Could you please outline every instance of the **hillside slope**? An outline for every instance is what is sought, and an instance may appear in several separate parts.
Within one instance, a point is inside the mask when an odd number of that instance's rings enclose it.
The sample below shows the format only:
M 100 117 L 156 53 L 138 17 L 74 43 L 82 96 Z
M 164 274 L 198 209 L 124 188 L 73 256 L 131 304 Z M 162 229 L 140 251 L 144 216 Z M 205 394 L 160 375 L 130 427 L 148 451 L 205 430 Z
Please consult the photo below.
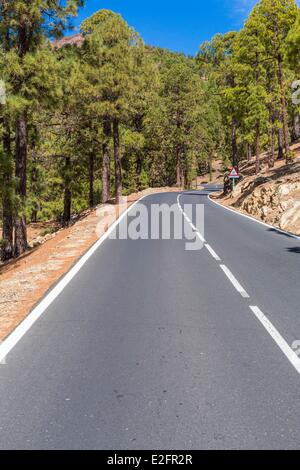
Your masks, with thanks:
M 267 155 L 263 154 L 261 158 L 261 170 L 259 174 L 255 176 L 254 161 L 252 160 L 241 167 L 241 172 L 243 179 L 236 187 L 232 194 L 228 196 L 222 194 L 216 197 L 224 204 L 230 206 L 272 225 L 300 236 L 300 141 L 291 147 L 295 155 L 293 162 L 287 165 L 282 161 L 277 161 L 273 169 L 269 169 L 267 163 Z

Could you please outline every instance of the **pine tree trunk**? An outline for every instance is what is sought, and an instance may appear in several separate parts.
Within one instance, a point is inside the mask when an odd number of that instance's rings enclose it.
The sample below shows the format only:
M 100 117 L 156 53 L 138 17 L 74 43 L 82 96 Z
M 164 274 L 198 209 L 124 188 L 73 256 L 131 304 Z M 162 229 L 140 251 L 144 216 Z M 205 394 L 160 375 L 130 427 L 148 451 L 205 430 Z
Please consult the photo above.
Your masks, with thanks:
M 283 140 L 283 131 L 284 130 L 280 129 L 278 131 L 278 159 L 283 159 L 284 157 Z
M 70 157 L 66 157 L 65 164 L 64 185 L 64 203 L 63 222 L 64 226 L 68 226 L 70 222 L 71 218 L 71 205 L 72 201 L 71 184 L 71 159 Z
M 179 145 L 177 143 L 176 152 L 176 185 L 179 189 L 181 186 L 181 158 Z
M 136 185 L 139 191 L 141 188 L 141 177 L 143 166 L 143 155 L 141 151 L 138 151 L 136 157 Z M 134 120 L 134 127 L 136 131 L 140 134 L 142 134 L 143 130 L 143 115 L 137 115 L 135 119 Z
M 179 159 L 177 159 L 176 172 L 176 185 L 179 189 L 181 185 L 181 171 Z
M 237 137 L 237 128 L 235 119 L 233 119 L 232 122 L 231 145 L 232 143 L 232 165 L 238 170 L 239 165 L 238 156 Z
M 269 154 L 268 164 L 269 168 L 273 168 L 275 163 L 275 133 L 274 126 L 272 126 L 270 133 L 270 156 Z
M 298 141 L 298 140 L 300 137 L 300 120 L 299 115 L 294 109 L 293 114 L 293 141 Z
M 34 206 L 31 213 L 31 222 L 36 224 L 37 220 L 39 206 L 38 203 L 38 198 L 39 196 L 37 188 L 38 178 L 37 160 L 36 151 L 36 140 L 34 137 L 32 144 L 32 159 L 31 180 L 31 192 L 33 196 L 34 194 Z
M 136 181 L 138 190 L 142 189 L 141 188 L 141 182 L 142 164 L 143 164 L 142 155 L 139 153 L 138 153 L 136 161 Z
M 32 210 L 31 217 L 31 222 L 33 223 L 37 223 L 37 211 L 35 208 Z
M 89 204 L 90 208 L 94 207 L 94 154 L 90 154 L 89 157 Z
M 27 229 L 25 209 L 26 209 L 26 177 L 27 155 L 27 120 L 25 114 L 23 114 L 17 119 L 16 126 L 16 155 L 15 159 L 16 183 L 16 194 L 19 200 L 20 207 L 18 208 L 18 212 L 15 218 L 14 224 L 15 228 L 15 238 L 14 255 L 17 257 L 24 253 L 28 249 L 27 238 Z
M 281 103 L 282 118 L 283 128 L 283 135 L 284 151 L 287 164 L 290 158 L 289 151 L 290 150 L 289 145 L 289 136 L 288 121 L 287 106 L 285 96 L 284 84 L 283 69 L 283 60 L 281 56 L 280 54 L 278 57 L 279 80 L 280 87 Z
M 2 195 L 2 235 L 3 245 L 0 251 L 0 257 L 2 261 L 6 261 L 12 258 L 14 254 L 13 237 L 13 211 L 12 190 L 13 168 L 13 161 L 11 145 L 11 132 L 9 120 L 4 116 L 2 120 L 3 132 L 3 164 L 3 181 L 4 185 Z M 7 29 L 3 39 L 3 49 L 8 53 L 10 49 L 10 31 Z M 6 14 L 4 13 L 4 19 L 6 22 Z
M 2 235 L 3 245 L 1 249 L 1 261 L 7 261 L 13 257 L 13 207 L 11 191 L 12 191 L 12 179 L 13 167 L 11 149 L 11 142 L 10 127 L 8 122 L 5 118 L 2 120 L 3 128 L 3 149 L 4 153 L 3 158 L 3 180 L 2 205 L 2 219 L 3 223 L 2 230 Z
M 185 189 L 186 187 L 186 182 L 185 173 L 183 168 L 181 168 L 180 171 L 180 185 L 182 189 Z
M 105 119 L 103 125 L 104 142 L 102 152 L 103 150 L 102 179 L 102 203 L 106 203 L 110 198 L 110 161 L 109 144 L 109 140 L 111 136 L 111 123 L 109 119 Z
M 249 143 L 247 143 L 246 146 L 246 154 L 247 162 L 250 162 L 251 160 L 251 147 Z
M 256 174 L 258 174 L 260 170 L 260 126 L 259 122 L 257 122 L 256 127 L 255 143 L 256 157 L 255 170 Z
M 255 173 L 258 174 L 260 170 L 260 122 L 261 121 L 257 120 L 255 128 L 256 135 L 255 136 L 255 148 L 256 156 L 255 169 Z M 255 69 L 256 85 L 259 85 L 259 77 L 260 79 L 258 66 L 259 60 L 259 55 L 257 51 L 256 53 L 256 64 Z
M 213 171 L 212 160 L 212 156 L 210 153 L 209 158 L 209 181 L 212 182 L 213 178 Z
M 274 167 L 276 157 L 275 156 L 276 127 L 275 125 L 278 118 L 278 109 L 276 95 L 277 95 L 278 81 L 278 77 L 277 64 L 275 60 L 273 70 L 273 77 L 270 70 L 270 81 L 269 86 L 271 90 L 272 96 L 271 103 L 270 101 L 269 108 L 270 134 L 270 153 L 268 159 L 268 165 L 270 169 Z
M 275 159 L 275 119 L 276 121 L 274 106 L 272 105 L 271 104 L 269 113 L 270 119 L 269 117 L 270 123 L 269 141 L 270 143 L 270 153 L 268 159 L 268 164 L 269 168 L 273 168 L 274 167 Z
M 26 210 L 26 200 L 27 180 L 26 182 L 27 170 L 27 119 L 26 112 L 24 112 L 17 118 L 16 125 L 16 138 L 15 161 L 16 185 L 16 195 L 18 198 L 19 207 L 14 221 L 15 233 L 14 256 L 17 257 L 24 253 L 28 249 L 27 236 L 27 226 L 25 210 Z M 19 27 L 17 37 L 18 56 L 22 62 L 29 50 L 31 37 L 32 38 L 30 30 L 27 25 L 23 23 Z
M 114 150 L 115 172 L 115 182 L 116 204 L 120 204 L 122 197 L 122 171 L 120 154 L 120 150 L 119 127 L 119 123 L 117 119 L 114 119 L 113 124 L 113 132 Z

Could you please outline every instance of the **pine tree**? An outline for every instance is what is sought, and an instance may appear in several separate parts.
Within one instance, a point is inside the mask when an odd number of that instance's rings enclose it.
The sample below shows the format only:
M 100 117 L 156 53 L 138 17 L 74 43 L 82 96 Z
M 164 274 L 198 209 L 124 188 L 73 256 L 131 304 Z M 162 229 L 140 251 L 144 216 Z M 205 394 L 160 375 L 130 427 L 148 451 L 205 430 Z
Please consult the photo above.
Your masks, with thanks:
M 26 205 L 27 187 L 28 127 L 29 111 L 35 100 L 35 94 L 43 91 L 47 85 L 42 82 L 35 82 L 33 77 L 37 62 L 41 58 L 37 55 L 44 52 L 46 37 L 60 34 L 68 22 L 70 16 L 76 13 L 77 7 L 84 3 L 80 0 L 70 0 L 66 2 L 41 0 L 30 1 L 26 0 L 14 0 L 1 4 L 0 14 L 1 28 L 1 34 L 6 38 L 8 43 L 6 48 L 5 61 L 10 62 L 10 66 L 13 71 L 9 80 L 12 87 L 12 91 L 18 102 L 16 109 L 14 126 L 15 132 L 15 166 L 17 209 L 14 219 L 15 238 L 14 253 L 17 257 L 27 249 Z M 47 74 L 43 73 L 44 80 Z M 31 84 L 28 86 L 29 79 Z
M 280 100 L 281 106 L 280 117 L 282 122 L 282 126 L 284 149 L 284 153 L 287 163 L 290 157 L 289 145 L 290 141 L 288 125 L 288 114 L 286 96 L 286 89 L 284 63 L 285 44 L 289 33 L 296 21 L 299 15 L 299 11 L 295 0 L 261 0 L 258 4 L 256 9 L 257 15 L 257 22 L 259 23 L 261 38 L 265 48 L 266 54 L 269 60 L 275 60 L 277 67 L 278 81 L 280 93 Z
M 91 85 L 90 94 L 91 107 L 103 120 L 103 134 L 104 139 L 103 148 L 103 203 L 109 196 L 109 168 L 108 141 L 112 132 L 115 172 L 115 194 L 117 205 L 120 201 L 122 196 L 122 171 L 120 145 L 120 124 L 125 123 L 128 119 L 130 112 L 129 104 L 131 95 L 135 93 L 135 61 L 136 57 L 134 53 L 135 48 L 144 47 L 139 37 L 120 16 L 106 11 L 99 13 L 83 24 L 83 30 L 89 32 L 85 45 L 84 59 L 90 67 L 86 72 Z
M 268 95 L 266 91 L 266 72 L 264 66 L 266 58 L 264 46 L 261 41 L 260 32 L 260 24 L 256 9 L 254 9 L 243 29 L 237 36 L 234 43 L 234 62 L 236 66 L 236 79 L 241 91 L 242 117 L 244 121 L 246 129 L 253 130 L 254 144 L 256 159 L 256 173 L 258 173 L 260 168 L 260 157 L 261 147 L 260 143 L 261 135 L 266 133 L 269 114 L 267 105 L 268 101 Z

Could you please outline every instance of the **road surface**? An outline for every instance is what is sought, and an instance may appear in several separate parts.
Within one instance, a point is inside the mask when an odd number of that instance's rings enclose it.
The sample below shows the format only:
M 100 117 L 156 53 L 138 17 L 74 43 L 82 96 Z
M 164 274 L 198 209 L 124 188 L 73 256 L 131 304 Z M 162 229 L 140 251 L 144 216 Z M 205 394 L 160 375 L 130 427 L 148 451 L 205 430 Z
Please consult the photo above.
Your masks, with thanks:
M 188 449 L 284 449 L 299 448 L 300 398 L 300 371 L 292 364 L 291 345 L 300 338 L 300 241 L 224 209 L 208 200 L 208 188 L 204 191 L 153 195 L 141 201 L 148 208 L 153 204 L 180 204 L 181 209 L 188 204 L 205 204 L 205 245 L 201 251 L 185 251 L 186 240 L 106 240 L 12 350 L 0 370 L 0 449 Z M 188 223 L 178 206 L 177 216 Z

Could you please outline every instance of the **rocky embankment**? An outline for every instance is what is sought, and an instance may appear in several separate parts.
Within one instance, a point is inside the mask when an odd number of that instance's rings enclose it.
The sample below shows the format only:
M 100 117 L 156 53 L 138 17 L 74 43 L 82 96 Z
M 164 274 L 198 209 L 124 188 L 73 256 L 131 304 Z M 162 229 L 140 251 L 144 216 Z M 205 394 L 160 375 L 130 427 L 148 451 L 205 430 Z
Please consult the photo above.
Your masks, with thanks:
M 231 196 L 225 197 L 221 196 L 221 200 L 225 205 L 230 206 L 267 223 L 300 236 L 300 160 L 294 163 L 280 166 L 271 171 L 266 170 L 265 174 L 245 176 L 242 182 L 238 184 Z

